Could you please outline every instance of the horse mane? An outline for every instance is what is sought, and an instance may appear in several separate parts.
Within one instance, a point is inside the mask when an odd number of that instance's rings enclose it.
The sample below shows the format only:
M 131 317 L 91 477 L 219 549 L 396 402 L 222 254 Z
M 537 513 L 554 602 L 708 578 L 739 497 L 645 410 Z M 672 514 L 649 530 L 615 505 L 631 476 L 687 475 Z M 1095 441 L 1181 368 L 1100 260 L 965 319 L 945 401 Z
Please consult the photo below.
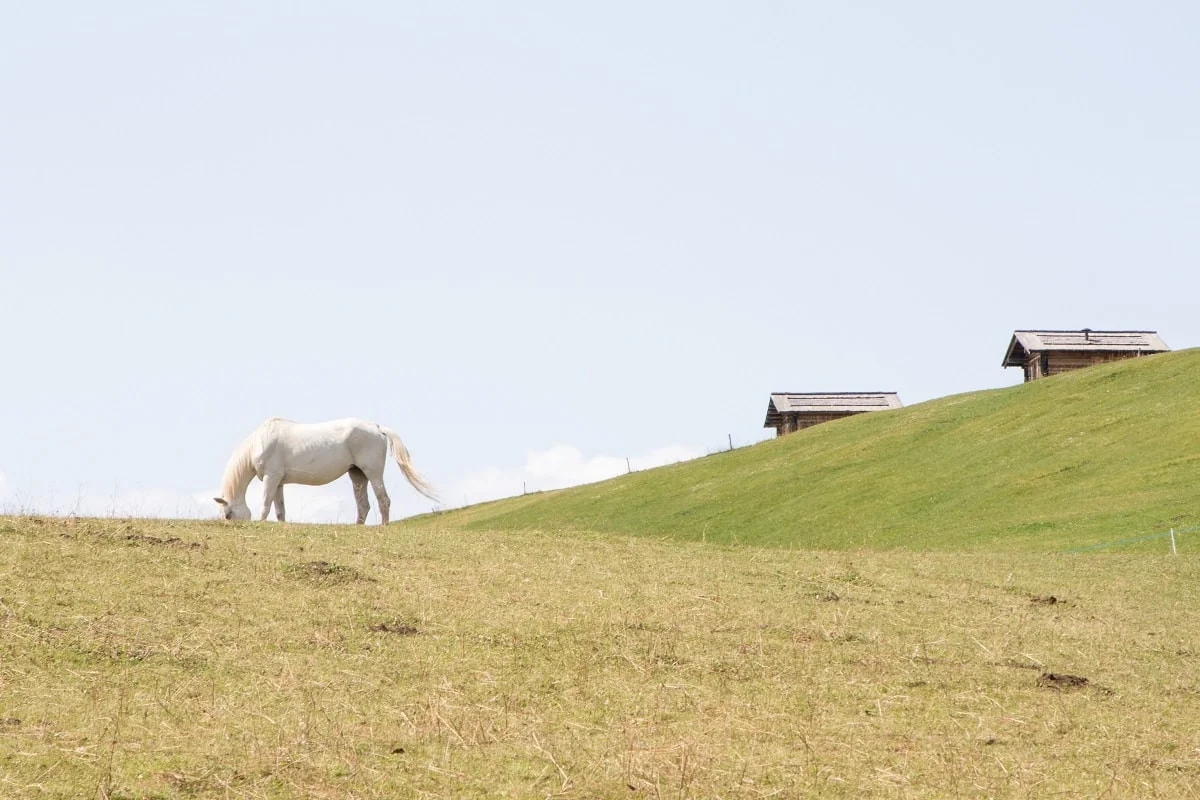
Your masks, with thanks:
M 249 436 L 235 449 L 228 462 L 222 479 L 221 490 L 221 496 L 230 503 L 243 502 L 246 489 L 255 473 L 255 469 L 251 459 L 252 447 L 259 431 L 257 430 Z

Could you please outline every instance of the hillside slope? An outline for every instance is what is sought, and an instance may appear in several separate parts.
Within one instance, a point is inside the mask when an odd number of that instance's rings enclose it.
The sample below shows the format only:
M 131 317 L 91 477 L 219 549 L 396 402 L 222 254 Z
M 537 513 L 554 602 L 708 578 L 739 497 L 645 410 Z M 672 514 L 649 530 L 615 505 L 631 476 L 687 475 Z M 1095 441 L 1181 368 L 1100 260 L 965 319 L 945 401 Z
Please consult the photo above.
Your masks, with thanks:
M 1197 524 L 1200 513 L 1200 350 L 1194 349 L 1091 368 L 1016 387 L 953 396 L 894 411 L 869 414 L 830 423 L 744 449 L 570 489 L 515 498 L 406 521 L 404 525 L 483 529 L 578 529 L 745 544 L 832 548 L 862 547 L 936 549 L 986 548 L 1058 550 Z

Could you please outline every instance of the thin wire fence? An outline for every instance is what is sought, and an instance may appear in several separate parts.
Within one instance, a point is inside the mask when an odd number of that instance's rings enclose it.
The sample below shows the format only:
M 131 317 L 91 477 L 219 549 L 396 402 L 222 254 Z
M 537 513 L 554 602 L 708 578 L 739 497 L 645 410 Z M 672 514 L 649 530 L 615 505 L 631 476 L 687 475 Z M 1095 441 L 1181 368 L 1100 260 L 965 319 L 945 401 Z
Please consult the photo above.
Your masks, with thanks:
M 1171 539 L 1170 548 L 1172 554 L 1177 554 L 1176 539 L 1184 534 L 1200 531 L 1200 525 L 1187 528 L 1179 529 L 1170 528 L 1168 531 L 1123 539 L 1071 549 L 1062 552 L 1070 554 L 1094 551 L 1109 548 L 1120 547 L 1152 540 L 1167 538 Z

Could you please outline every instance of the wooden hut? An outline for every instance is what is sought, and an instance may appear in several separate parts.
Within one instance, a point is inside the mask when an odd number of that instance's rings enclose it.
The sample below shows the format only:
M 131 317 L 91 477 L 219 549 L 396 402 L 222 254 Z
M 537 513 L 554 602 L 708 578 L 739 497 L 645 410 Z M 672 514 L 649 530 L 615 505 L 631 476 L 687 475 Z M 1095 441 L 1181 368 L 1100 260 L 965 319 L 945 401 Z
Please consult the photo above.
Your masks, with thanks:
M 1078 331 L 1015 330 L 1003 362 L 1002 367 L 1023 367 L 1025 382 L 1072 370 L 1122 359 L 1170 351 L 1164 341 L 1154 331 L 1094 331 L 1086 328 Z
M 837 393 L 775 393 L 770 396 L 764 427 L 774 427 L 780 436 L 824 422 L 864 413 L 898 408 L 902 406 L 897 393 L 875 392 L 857 393 L 841 392 Z

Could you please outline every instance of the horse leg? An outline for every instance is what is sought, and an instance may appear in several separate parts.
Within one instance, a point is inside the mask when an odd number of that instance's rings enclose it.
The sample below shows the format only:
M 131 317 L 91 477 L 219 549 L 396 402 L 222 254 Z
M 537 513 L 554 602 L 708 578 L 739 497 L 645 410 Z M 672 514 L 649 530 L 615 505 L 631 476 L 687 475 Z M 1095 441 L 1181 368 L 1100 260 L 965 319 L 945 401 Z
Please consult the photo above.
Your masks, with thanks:
M 365 474 L 355 465 L 349 468 L 348 474 L 352 482 L 357 509 L 357 517 L 356 524 L 364 524 L 370 508 L 367 490 L 368 480 Z
M 279 484 L 274 502 L 277 521 L 285 523 L 284 487 L 282 483 Z
M 269 514 L 272 505 L 282 485 L 282 477 L 266 474 L 263 478 L 263 504 L 260 521 L 265 521 Z
M 382 475 L 370 478 L 370 482 L 376 496 L 379 507 L 382 525 L 387 525 L 389 522 L 390 500 L 382 479 Z

